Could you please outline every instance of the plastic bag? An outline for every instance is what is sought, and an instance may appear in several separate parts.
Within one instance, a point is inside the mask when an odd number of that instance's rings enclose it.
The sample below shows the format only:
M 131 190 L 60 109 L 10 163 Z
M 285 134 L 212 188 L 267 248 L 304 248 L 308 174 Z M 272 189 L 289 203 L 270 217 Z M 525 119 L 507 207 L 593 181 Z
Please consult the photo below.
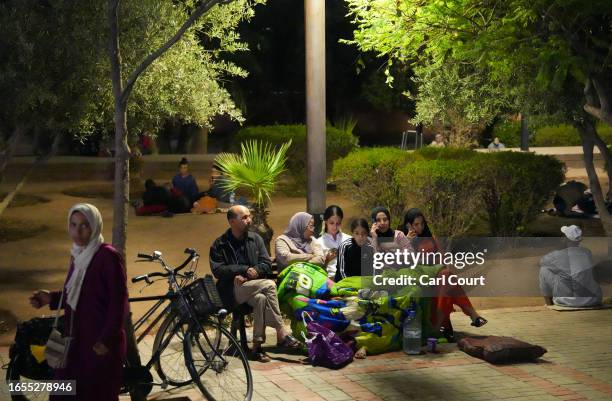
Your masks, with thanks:
M 308 333 L 311 338 L 304 337 L 307 347 L 310 360 L 314 366 L 322 366 L 334 369 L 338 369 L 352 362 L 354 353 L 351 348 L 344 343 L 333 331 L 313 321 L 311 317 L 304 311 L 302 318 L 307 329 Z M 305 321 L 307 316 L 310 320 L 309 322 Z

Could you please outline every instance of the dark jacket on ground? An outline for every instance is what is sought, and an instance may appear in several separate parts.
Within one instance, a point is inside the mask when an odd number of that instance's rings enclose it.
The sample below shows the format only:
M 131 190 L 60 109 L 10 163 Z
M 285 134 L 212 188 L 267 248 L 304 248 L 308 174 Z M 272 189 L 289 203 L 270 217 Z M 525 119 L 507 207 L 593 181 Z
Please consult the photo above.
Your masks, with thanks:
M 257 271 L 260 278 L 264 278 L 271 273 L 271 260 L 266 249 L 263 239 L 256 233 L 249 231 L 246 238 L 246 251 L 249 264 L 239 264 L 238 259 L 230 241 L 232 234 L 229 228 L 224 234 L 215 240 L 210 249 L 210 259 L 211 270 L 214 276 L 218 279 L 217 286 L 222 300 L 225 307 L 233 309 L 235 305 L 234 294 L 234 278 L 239 275 L 246 276 L 246 272 L 249 267 L 254 267 Z

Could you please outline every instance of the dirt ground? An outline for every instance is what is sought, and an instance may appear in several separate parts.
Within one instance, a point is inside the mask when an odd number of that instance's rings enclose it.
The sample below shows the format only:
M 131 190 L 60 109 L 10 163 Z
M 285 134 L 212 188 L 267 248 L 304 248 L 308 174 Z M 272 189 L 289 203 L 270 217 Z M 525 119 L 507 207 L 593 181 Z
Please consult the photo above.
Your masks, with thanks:
M 91 198 L 65 195 L 64 190 L 78 186 L 85 187 L 110 187 L 111 183 L 107 181 L 59 181 L 25 183 L 21 191 L 21 195 L 43 195 L 49 202 L 8 208 L 1 217 L 5 221 L 12 221 L 20 224 L 43 227 L 38 234 L 26 238 L 0 243 L 0 319 L 10 323 L 12 316 L 21 321 L 36 316 L 51 314 L 48 310 L 36 310 L 30 307 L 28 297 L 31 292 L 39 288 L 52 289 L 60 288 L 68 269 L 70 241 L 66 231 L 66 213 L 72 205 L 78 202 L 93 202 L 100 210 L 104 218 L 103 236 L 110 243 L 112 224 L 112 200 L 106 196 Z M 185 259 L 183 251 L 187 246 L 197 249 L 202 255 L 198 269 L 201 275 L 209 272 L 208 256 L 210 244 L 228 227 L 225 214 L 199 215 L 185 214 L 166 219 L 158 216 L 138 217 L 130 209 L 128 234 L 127 263 L 128 277 L 159 270 L 160 265 L 148 263 L 134 263 L 138 252 L 151 253 L 154 249 L 163 252 L 165 260 L 173 266 Z M 270 211 L 269 222 L 276 236 L 282 233 L 292 214 L 306 209 L 306 198 L 294 198 L 283 196 L 274 196 Z M 509 297 L 476 297 L 471 300 L 477 309 L 485 309 L 502 307 L 542 305 L 541 297 Z M 336 193 L 328 193 L 327 204 L 339 204 L 344 210 L 346 223 L 353 217 L 361 216 L 354 202 Z M 158 295 L 166 291 L 165 283 L 160 282 L 148 288 L 129 282 L 130 296 Z M 507 268 L 497 281 L 516 273 L 515 262 L 504 264 Z M 545 225 L 559 227 L 567 221 L 544 219 L 541 223 Z M 132 312 L 139 317 L 147 303 L 132 304 Z M 10 332 L 0 337 L 0 344 L 10 343 L 14 334 Z M 594 225 L 592 235 L 601 235 L 601 229 Z M 533 257 L 530 263 L 535 263 L 538 259 Z M 3 315 L 2 310 L 11 312 Z M 347 223 L 344 231 L 348 231 Z

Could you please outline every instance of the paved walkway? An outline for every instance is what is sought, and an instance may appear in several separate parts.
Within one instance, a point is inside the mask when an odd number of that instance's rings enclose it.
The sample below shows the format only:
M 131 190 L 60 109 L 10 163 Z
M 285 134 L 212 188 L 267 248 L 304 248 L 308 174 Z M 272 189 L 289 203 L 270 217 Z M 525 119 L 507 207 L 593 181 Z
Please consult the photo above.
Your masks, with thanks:
M 612 309 L 563 312 L 559 312 L 539 307 L 490 310 L 482 313 L 490 322 L 480 330 L 471 327 L 467 318 L 459 313 L 453 315 L 456 330 L 481 334 L 508 335 L 543 346 L 549 350 L 539 363 L 495 366 L 469 356 L 458 350 L 454 344 L 442 345 L 440 354 L 428 354 L 414 357 L 398 352 L 369 357 L 365 360 L 357 361 L 338 371 L 304 365 L 301 356 L 278 354 L 270 354 L 276 359 L 267 364 L 251 363 L 254 379 L 254 400 L 276 401 L 409 400 L 529 400 L 535 401 L 558 400 L 612 400 Z M 203 396 L 194 388 L 190 387 L 171 391 L 152 392 L 149 400 L 201 400 Z

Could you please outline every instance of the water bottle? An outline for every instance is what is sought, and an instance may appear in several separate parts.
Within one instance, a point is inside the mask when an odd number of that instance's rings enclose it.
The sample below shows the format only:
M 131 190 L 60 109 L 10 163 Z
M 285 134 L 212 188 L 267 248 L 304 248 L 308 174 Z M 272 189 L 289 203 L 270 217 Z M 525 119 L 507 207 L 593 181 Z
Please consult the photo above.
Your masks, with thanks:
M 234 205 L 235 203 L 235 192 L 231 192 L 230 195 L 229 199 L 230 203 L 230 204 Z
M 416 355 L 420 354 L 421 348 L 421 322 L 417 318 L 416 310 L 410 308 L 408 315 L 405 319 L 403 325 L 403 351 L 407 354 L 412 355 Z

